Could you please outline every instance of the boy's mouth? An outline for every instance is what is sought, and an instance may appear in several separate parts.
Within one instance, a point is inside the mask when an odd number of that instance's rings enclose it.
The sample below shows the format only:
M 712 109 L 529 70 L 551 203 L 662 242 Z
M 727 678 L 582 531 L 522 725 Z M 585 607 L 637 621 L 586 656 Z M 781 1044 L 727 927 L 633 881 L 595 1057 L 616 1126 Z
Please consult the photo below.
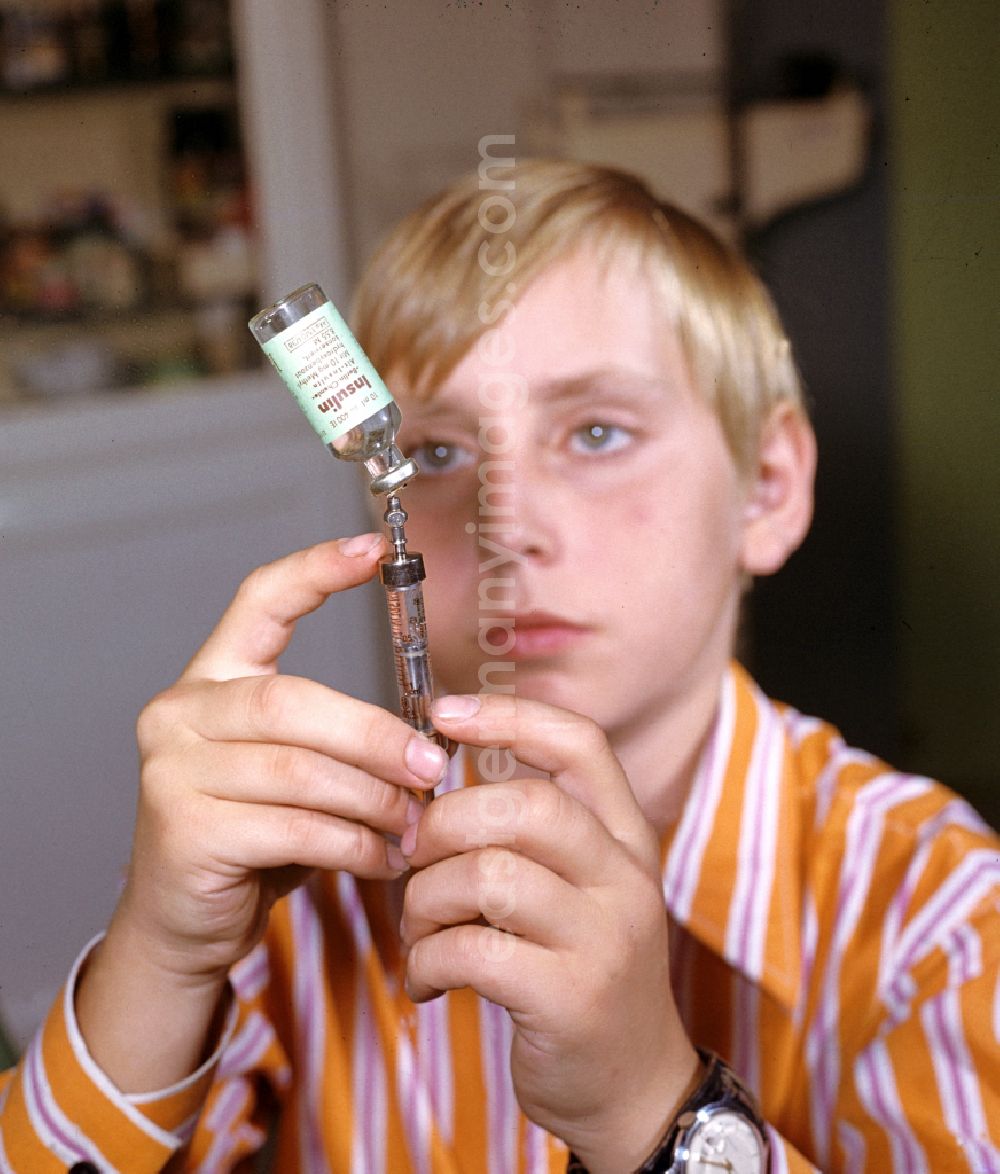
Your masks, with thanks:
M 569 650 L 581 641 L 591 630 L 588 626 L 577 623 L 562 616 L 540 610 L 533 610 L 511 615 L 513 646 L 507 655 L 512 660 L 523 660 L 556 656 Z

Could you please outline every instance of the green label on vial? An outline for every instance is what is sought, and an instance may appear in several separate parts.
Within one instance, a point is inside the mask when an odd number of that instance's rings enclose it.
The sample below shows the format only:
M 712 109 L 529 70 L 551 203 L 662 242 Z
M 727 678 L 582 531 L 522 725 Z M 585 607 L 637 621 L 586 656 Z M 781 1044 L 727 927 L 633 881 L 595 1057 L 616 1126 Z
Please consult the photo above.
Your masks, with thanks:
M 329 444 L 393 401 L 390 393 L 333 304 L 328 301 L 263 345 L 263 350 L 293 394 L 310 423 L 323 441 Z

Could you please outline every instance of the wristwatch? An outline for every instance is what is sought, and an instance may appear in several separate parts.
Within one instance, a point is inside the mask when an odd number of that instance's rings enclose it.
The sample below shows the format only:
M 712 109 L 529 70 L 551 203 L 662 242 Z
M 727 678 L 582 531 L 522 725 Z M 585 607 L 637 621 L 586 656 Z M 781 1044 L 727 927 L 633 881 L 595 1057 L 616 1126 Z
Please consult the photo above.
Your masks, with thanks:
M 752 1093 L 715 1053 L 697 1048 L 706 1070 L 704 1078 L 679 1110 L 657 1147 L 635 1174 L 765 1174 L 769 1169 L 769 1145 L 768 1132 Z M 572 1154 L 566 1174 L 586 1174 L 586 1168 Z

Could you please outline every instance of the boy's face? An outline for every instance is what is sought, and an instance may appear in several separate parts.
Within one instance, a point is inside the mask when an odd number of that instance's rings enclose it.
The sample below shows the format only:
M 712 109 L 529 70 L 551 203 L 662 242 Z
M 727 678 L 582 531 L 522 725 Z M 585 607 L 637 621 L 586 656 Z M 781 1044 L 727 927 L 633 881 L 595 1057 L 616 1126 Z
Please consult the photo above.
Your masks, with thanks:
M 603 277 L 593 257 L 583 249 L 547 269 L 525 289 L 513 310 L 474 347 L 429 401 L 418 404 L 389 372 L 404 418 L 399 444 L 420 464 L 421 474 L 404 493 L 411 549 L 423 552 L 428 574 L 425 588 L 431 655 L 439 691 L 479 692 L 481 667 L 494 685 L 587 714 L 612 735 L 627 735 L 698 689 L 714 689 L 729 654 L 739 598 L 745 493 L 715 414 L 694 391 L 678 341 L 649 285 L 630 262 L 615 262 Z

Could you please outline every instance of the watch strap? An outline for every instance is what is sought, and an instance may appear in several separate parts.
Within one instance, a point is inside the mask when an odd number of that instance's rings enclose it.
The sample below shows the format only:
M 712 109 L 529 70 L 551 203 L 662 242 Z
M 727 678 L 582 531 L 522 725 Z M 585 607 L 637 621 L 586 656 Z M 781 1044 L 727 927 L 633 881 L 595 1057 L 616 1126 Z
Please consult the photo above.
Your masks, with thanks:
M 745 1116 L 760 1133 L 765 1153 L 764 1170 L 768 1169 L 768 1133 L 753 1095 L 717 1054 L 698 1047 L 697 1051 L 705 1069 L 704 1077 L 681 1106 L 652 1152 L 634 1174 L 670 1174 L 676 1169 L 677 1151 L 691 1125 L 696 1121 L 698 1110 L 723 1104 Z M 566 1174 L 589 1174 L 583 1163 L 571 1152 Z

